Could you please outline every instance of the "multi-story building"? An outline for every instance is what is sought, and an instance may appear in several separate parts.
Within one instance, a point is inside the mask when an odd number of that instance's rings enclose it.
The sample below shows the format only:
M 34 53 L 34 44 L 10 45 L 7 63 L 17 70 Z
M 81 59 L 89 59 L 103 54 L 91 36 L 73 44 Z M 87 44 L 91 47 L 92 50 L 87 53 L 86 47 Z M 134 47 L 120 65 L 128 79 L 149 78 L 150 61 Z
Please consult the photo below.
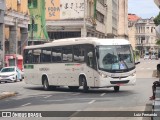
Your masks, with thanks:
M 0 66 L 3 66 L 4 60 L 4 40 L 5 34 L 4 36 L 5 31 L 4 33 L 4 26 L 5 28 L 4 23 L 4 17 L 5 5 L 5 1 L 4 0 L 0 0 Z
M 145 52 L 150 52 L 157 51 L 158 47 L 156 44 L 156 38 L 157 40 L 155 28 L 156 27 L 153 20 L 154 19 L 153 17 L 149 19 L 139 19 L 136 24 L 135 26 L 136 28 L 136 46 L 139 51 L 140 49 L 142 56 L 144 53 Z
M 119 12 L 118 17 L 119 17 L 118 22 L 118 37 L 121 38 L 127 38 L 128 40 L 128 0 L 118 0 L 119 3 L 118 8 L 118 14 Z
M 156 34 L 159 39 L 160 39 L 160 26 L 159 24 L 156 28 Z M 154 0 L 154 1 L 158 8 L 160 8 L 160 0 Z
M 129 13 L 128 16 L 128 38 L 131 44 L 133 49 L 135 50 L 136 48 L 136 40 L 135 42 L 136 38 L 136 29 L 135 25 L 140 18 L 141 17 L 136 16 L 138 15 L 132 14 Z
M 107 0 L 68 0 L 70 1 L 62 0 L 59 0 L 55 1 L 46 1 L 46 23 L 48 34 L 50 39 L 55 39 L 73 37 L 87 37 L 85 36 L 92 37 L 97 37 L 102 38 L 107 37 L 107 34 L 111 32 L 111 33 L 115 34 L 114 30 L 113 30 L 109 32 L 107 30 L 108 11 L 109 12 L 113 10 L 113 8 L 109 9 L 108 7 L 115 7 L 113 6 L 109 6 Z M 111 23 L 110 26 L 112 25 Z
M 154 0 L 154 1 L 158 8 L 160 8 L 160 0 Z
M 5 54 L 21 54 L 23 46 L 25 46 L 28 38 L 28 25 L 29 21 L 28 10 L 28 0 L 5 0 L 5 7 L 6 7 L 4 19 L 5 29 Z
M 106 15 L 107 13 L 106 17 L 107 15 L 106 27 L 107 37 L 117 37 L 118 31 L 117 33 L 118 28 L 117 30 L 118 26 L 118 14 L 117 16 L 118 12 L 118 1 L 116 0 L 108 0 L 106 1 L 107 5 L 107 11 Z
M 4 66 L 6 64 L 5 61 L 5 55 L 8 54 L 15 54 L 16 57 L 11 59 L 13 59 L 16 60 L 18 55 L 18 54 L 22 54 L 23 47 L 26 45 L 28 37 L 28 26 L 29 20 L 28 11 L 27 0 L 0 0 L 0 66 Z M 12 63 L 14 63 L 13 61 Z

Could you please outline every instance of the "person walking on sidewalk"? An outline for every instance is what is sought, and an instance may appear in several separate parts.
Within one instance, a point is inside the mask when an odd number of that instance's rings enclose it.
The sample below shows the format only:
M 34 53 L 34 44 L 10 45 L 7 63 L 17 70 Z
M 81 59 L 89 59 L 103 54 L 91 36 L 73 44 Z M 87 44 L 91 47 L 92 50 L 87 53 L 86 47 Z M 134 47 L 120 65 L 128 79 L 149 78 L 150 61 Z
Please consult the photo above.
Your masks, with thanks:
M 160 87 L 160 79 L 159 81 L 155 81 L 153 84 L 152 89 L 152 94 L 153 94 L 150 98 L 150 100 L 155 100 L 155 95 L 156 87 Z
M 152 89 L 152 94 L 153 94 L 150 98 L 150 100 L 154 100 L 155 99 L 155 95 L 156 87 L 160 87 L 160 64 L 158 64 L 157 67 L 157 76 L 159 79 L 159 81 L 157 81 L 153 82 Z

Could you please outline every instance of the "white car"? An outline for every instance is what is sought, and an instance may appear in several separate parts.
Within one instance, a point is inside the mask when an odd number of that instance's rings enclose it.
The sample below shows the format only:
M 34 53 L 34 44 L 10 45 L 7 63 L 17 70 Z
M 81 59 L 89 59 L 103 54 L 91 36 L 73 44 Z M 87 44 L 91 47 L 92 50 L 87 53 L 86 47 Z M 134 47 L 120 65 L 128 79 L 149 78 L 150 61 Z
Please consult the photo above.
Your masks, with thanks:
M 154 52 L 151 56 L 151 59 L 156 59 L 154 60 L 158 59 L 158 57 Z
M 17 67 L 13 66 L 14 67 L 5 67 L 1 69 L 0 74 L 0 83 L 3 82 L 16 82 L 18 80 L 22 81 L 22 76 L 20 71 Z
M 149 55 L 144 55 L 144 60 L 147 59 L 151 58 L 150 57 Z

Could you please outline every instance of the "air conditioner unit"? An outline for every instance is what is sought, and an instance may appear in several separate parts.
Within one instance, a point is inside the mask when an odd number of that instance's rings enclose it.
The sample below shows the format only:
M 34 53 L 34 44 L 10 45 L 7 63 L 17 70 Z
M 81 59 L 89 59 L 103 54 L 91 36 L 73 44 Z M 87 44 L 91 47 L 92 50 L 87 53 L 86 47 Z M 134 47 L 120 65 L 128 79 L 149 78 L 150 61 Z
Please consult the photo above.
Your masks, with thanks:
M 17 4 L 20 5 L 21 4 L 21 0 L 17 0 Z

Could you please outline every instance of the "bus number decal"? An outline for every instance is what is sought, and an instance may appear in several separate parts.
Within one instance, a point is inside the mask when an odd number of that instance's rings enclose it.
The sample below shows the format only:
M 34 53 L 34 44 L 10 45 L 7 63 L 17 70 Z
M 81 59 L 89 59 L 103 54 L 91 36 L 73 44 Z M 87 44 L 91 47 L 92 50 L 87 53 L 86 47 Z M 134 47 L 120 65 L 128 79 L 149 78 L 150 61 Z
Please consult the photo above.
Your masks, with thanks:
M 39 68 L 39 71 L 49 71 L 49 68 Z

